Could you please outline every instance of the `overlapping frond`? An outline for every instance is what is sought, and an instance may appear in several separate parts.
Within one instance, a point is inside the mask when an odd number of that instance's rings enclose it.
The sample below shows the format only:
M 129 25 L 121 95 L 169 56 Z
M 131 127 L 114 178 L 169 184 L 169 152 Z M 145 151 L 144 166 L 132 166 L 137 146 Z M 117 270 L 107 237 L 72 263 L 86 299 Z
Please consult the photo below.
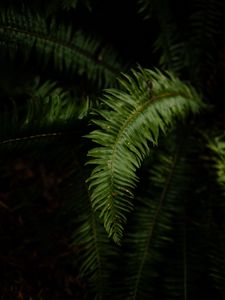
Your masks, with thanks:
M 110 254 L 112 251 L 109 240 L 103 226 L 100 224 L 99 219 L 92 210 L 88 188 L 85 182 L 87 172 L 82 164 L 82 157 L 84 161 L 85 153 L 84 146 L 80 141 L 81 137 L 85 131 L 84 126 L 85 122 L 81 124 L 81 112 L 71 98 L 68 92 L 59 87 L 54 82 L 48 81 L 41 84 L 38 81 L 34 86 L 29 88 L 28 91 L 30 97 L 22 108 L 14 105 L 14 109 L 8 109 L 0 114 L 0 131 L 1 135 L 0 146 L 0 152 L 3 158 L 8 157 L 8 154 L 12 156 L 20 156 L 28 153 L 27 157 L 32 157 L 32 161 L 42 161 L 43 157 L 49 162 L 53 164 L 60 173 L 56 186 L 53 187 L 58 189 L 58 197 L 62 197 L 63 201 L 63 206 L 58 214 L 58 218 L 67 226 L 73 229 L 72 238 L 73 242 L 72 249 L 75 249 L 76 268 L 79 268 L 81 280 L 85 281 L 89 288 L 88 293 L 91 298 L 99 299 L 103 300 L 108 292 L 109 284 L 110 267 L 112 268 L 110 261 Z M 77 251 L 80 255 L 77 259 Z
M 164 259 L 168 250 L 168 246 L 172 247 L 174 244 L 174 234 L 177 230 L 176 220 L 183 215 L 185 195 L 189 188 L 190 184 L 189 163 L 186 157 L 187 150 L 186 143 L 182 138 L 177 141 L 172 137 L 165 143 L 165 148 L 157 152 L 154 160 L 149 167 L 149 176 L 148 185 L 142 197 L 136 198 L 136 208 L 135 212 L 130 219 L 127 228 L 128 233 L 125 237 L 124 264 L 120 267 L 126 270 L 124 277 L 124 283 L 122 286 L 122 294 L 120 299 L 155 299 L 157 293 L 162 296 L 165 291 L 161 282 L 161 290 L 157 292 L 157 283 L 160 279 L 160 275 L 166 261 Z M 183 288 L 178 285 L 177 286 L 177 293 Z
M 161 66 L 162 67 L 170 70 L 177 73 L 183 69 L 185 65 L 184 52 L 185 45 L 184 45 L 183 41 L 180 41 L 179 38 L 178 29 L 176 25 L 170 20 L 166 20 L 166 19 L 163 15 L 161 22 L 160 21 L 161 29 L 162 29 L 154 45 L 155 51 L 161 51 L 160 61 L 159 62 Z
M 180 37 L 180 31 L 178 26 L 175 21 L 173 13 L 171 10 L 169 2 L 164 0 L 157 1 L 153 0 L 138 0 L 138 6 L 140 7 L 139 12 L 143 15 L 145 19 L 151 18 L 152 19 L 156 18 L 157 21 L 160 27 L 160 31 L 154 44 L 154 51 L 160 53 L 159 63 L 162 68 L 178 73 L 184 68 L 185 64 L 184 56 L 185 52 L 185 46 L 183 41 Z
M 207 42 L 212 42 L 215 36 L 221 34 L 223 29 L 223 14 L 225 6 L 223 2 L 218 0 L 211 0 L 206 2 L 202 0 L 197 0 L 194 5 L 195 11 L 191 17 L 191 21 L 190 25 L 192 28 L 194 34 L 192 37 L 192 41 L 193 41 L 200 46 L 204 47 L 204 45 L 200 45 L 202 41 Z
M 150 146 L 157 144 L 158 137 L 161 132 L 165 133 L 175 122 L 175 120 L 179 118 L 183 119 L 188 113 L 197 113 L 201 107 L 201 103 L 198 96 L 194 90 L 170 74 L 164 75 L 158 71 L 142 70 L 137 71 L 133 71 L 133 77 L 125 75 L 125 79 L 119 81 L 122 87 L 121 90 L 108 90 L 103 101 L 107 109 L 99 109 L 99 119 L 94 121 L 100 128 L 90 133 L 89 136 L 98 146 L 89 152 L 90 159 L 89 163 L 96 165 L 90 177 L 89 182 L 93 207 L 95 211 L 99 211 L 108 234 L 118 243 L 123 235 L 123 226 L 126 221 L 126 216 L 133 206 L 132 201 L 134 188 L 138 179 L 135 173 L 136 170 L 149 152 Z
M 71 72 L 83 76 L 92 82 L 96 83 L 100 87 L 108 85 L 112 83 L 123 68 L 118 56 L 114 50 L 109 47 L 104 47 L 100 41 L 96 38 L 86 36 L 83 32 L 79 31 L 74 32 L 73 28 L 69 26 L 60 25 L 55 21 L 48 22 L 45 18 L 39 15 L 35 15 L 26 10 L 21 13 L 12 10 L 8 10 L 0 14 L 0 47 L 10 49 L 10 54 L 15 56 L 19 49 L 25 59 L 29 59 L 32 53 L 35 53 L 35 62 L 44 68 L 51 62 L 56 70 L 63 72 Z
M 190 19 L 186 31 L 187 38 L 188 42 L 186 46 L 187 63 L 192 77 L 203 89 L 203 80 L 207 76 L 212 78 L 214 75 L 215 69 L 218 68 L 218 63 L 221 64 L 220 60 L 217 62 L 217 56 L 220 51 L 224 49 L 224 18 L 225 6 L 223 1 L 215 0 L 211 0 L 206 2 L 203 0 L 195 1 L 193 6 L 194 12 L 190 15 Z
M 11 109 L 9 106 L 1 112 L 0 125 L 1 138 L 0 143 L 1 151 L 7 151 L 7 150 L 18 146 L 23 148 L 23 144 L 31 143 L 32 148 L 35 140 L 40 145 L 46 141 L 47 143 L 57 138 L 62 138 L 73 133 L 78 137 L 83 133 L 79 124 L 82 120 L 78 120 L 80 117 L 80 111 L 75 104 L 73 99 L 70 98 L 67 92 L 57 87 L 54 83 L 46 82 L 33 89 L 33 91 L 29 91 L 31 98 L 27 99 L 24 104 L 19 106 L 12 102 Z
M 157 15 L 158 22 L 161 29 L 157 38 L 154 44 L 154 51 L 160 51 L 161 53 L 159 62 L 162 67 L 171 71 L 178 73 L 184 68 L 185 64 L 184 53 L 185 55 L 185 46 L 183 40 L 180 35 L 180 31 L 178 25 L 175 21 L 174 17 L 169 5 L 168 1 L 155 1 L 155 8 Z
M 163 270 L 163 275 L 160 281 L 164 289 L 164 293 L 167 299 L 198 299 L 200 294 L 204 295 L 203 289 L 206 289 L 203 283 L 208 279 L 207 268 L 207 263 L 208 259 L 206 254 L 208 250 L 207 237 L 199 221 L 200 220 L 194 220 L 189 211 L 186 205 L 176 219 L 174 223 L 173 234 L 173 239 L 174 241 L 166 251 L 165 260 L 165 264 L 161 266 Z M 186 199 L 188 199 L 187 195 L 185 195 Z M 190 189 L 186 192 L 190 192 Z

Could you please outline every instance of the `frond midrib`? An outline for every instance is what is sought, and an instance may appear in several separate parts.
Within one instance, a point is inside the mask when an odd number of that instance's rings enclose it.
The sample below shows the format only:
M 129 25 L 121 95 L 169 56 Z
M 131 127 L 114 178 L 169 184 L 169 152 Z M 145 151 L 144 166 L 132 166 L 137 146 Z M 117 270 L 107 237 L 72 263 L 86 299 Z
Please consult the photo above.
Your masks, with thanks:
M 115 159 L 117 150 L 120 143 L 121 138 L 124 134 L 125 133 L 127 128 L 129 128 L 129 124 L 131 124 L 148 106 L 158 100 L 164 99 L 164 98 L 168 97 L 172 97 L 181 96 L 185 98 L 187 96 L 182 93 L 176 93 L 172 92 L 174 93 L 164 93 L 158 96 L 154 96 L 149 100 L 137 106 L 135 110 L 130 114 L 119 131 L 116 138 L 115 142 L 113 146 L 112 153 L 112 157 L 110 165 L 111 166 L 110 170 L 111 176 L 111 187 L 113 187 L 113 178 L 115 166 Z
M 20 137 L 7 139 L 0 141 L 0 145 L 10 144 L 11 143 L 27 141 L 32 140 L 44 138 L 54 137 L 58 137 L 63 135 L 63 133 L 61 132 L 54 132 L 52 133 L 45 133 L 33 135 Z
M 147 106 L 158 100 L 159 100 L 163 99 L 167 97 L 172 97 L 181 96 L 185 98 L 187 96 L 182 93 L 174 93 L 176 92 L 171 93 L 167 92 L 169 93 L 164 93 L 158 96 L 154 96 L 149 100 L 137 106 L 135 110 L 131 113 L 124 124 L 119 131 L 117 137 L 115 141 L 115 145 L 113 148 L 113 155 L 117 144 L 119 144 L 119 141 L 124 132 L 125 132 L 126 128 L 128 128 L 129 124 L 132 123 L 135 118 L 138 117 L 139 114 L 144 111 Z

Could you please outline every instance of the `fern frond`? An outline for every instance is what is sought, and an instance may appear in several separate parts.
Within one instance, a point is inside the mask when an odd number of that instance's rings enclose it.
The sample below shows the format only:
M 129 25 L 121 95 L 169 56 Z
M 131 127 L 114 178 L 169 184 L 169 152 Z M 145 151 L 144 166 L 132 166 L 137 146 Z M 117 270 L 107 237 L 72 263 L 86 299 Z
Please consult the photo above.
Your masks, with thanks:
M 184 56 L 184 50 L 185 46 L 183 42 L 179 40 L 178 30 L 176 25 L 169 20 L 164 19 L 161 23 L 161 31 L 157 39 L 154 44 L 154 51 L 161 51 L 161 55 L 160 57 L 159 64 L 164 68 L 177 73 L 183 69 L 185 65 Z
M 45 18 L 38 15 L 34 15 L 27 11 L 20 14 L 10 10 L 0 14 L 0 40 L 10 49 L 11 55 L 15 55 L 20 49 L 24 58 L 29 59 L 35 50 L 35 61 L 45 68 L 51 61 L 56 70 L 70 72 L 86 77 L 89 80 L 98 84 L 98 86 L 106 86 L 112 83 L 123 68 L 117 54 L 111 48 L 102 46 L 98 39 L 86 36 L 83 32 L 79 31 L 74 32 L 72 27 L 67 27 L 63 25 L 58 25 L 54 20 L 50 23 L 45 20 Z
M 138 179 L 135 173 L 136 169 L 140 167 L 141 163 L 149 152 L 149 142 L 153 145 L 157 144 L 159 133 L 168 131 L 175 122 L 178 117 L 182 119 L 190 112 L 195 113 L 199 111 L 201 104 L 198 96 L 195 91 L 170 74 L 164 75 L 158 71 L 142 70 L 137 71 L 133 71 L 133 77 L 125 75 L 125 79 L 120 81 L 122 87 L 121 90 L 108 90 L 103 101 L 106 107 L 112 110 L 108 110 L 100 109 L 99 114 L 102 119 L 93 121 L 101 128 L 90 133 L 88 137 L 101 146 L 95 148 L 88 153 L 91 158 L 89 164 L 97 165 L 94 169 L 90 177 L 89 182 L 92 200 L 92 204 L 95 211 L 100 211 L 100 216 L 104 221 L 105 228 L 109 235 L 118 243 L 123 235 L 123 226 L 126 221 L 126 214 L 132 210 L 132 206 L 133 191 L 136 185 Z
M 218 136 L 212 139 L 213 138 L 211 138 L 208 143 L 208 147 L 209 147 L 213 154 L 214 167 L 216 172 L 216 179 L 219 184 L 225 193 L 225 143 L 224 136 Z
M 225 224 L 224 220 L 225 216 L 225 154 L 225 140 L 224 135 L 218 135 L 214 137 L 208 137 L 208 147 L 211 151 L 210 155 L 211 169 L 213 180 L 218 186 L 213 189 L 216 191 L 216 197 L 214 196 L 212 200 L 211 224 L 210 237 L 209 259 L 210 263 L 209 268 L 209 273 L 213 281 L 213 285 L 221 296 L 221 299 L 225 299 L 225 233 Z
M 192 39 L 200 46 L 202 41 L 207 42 L 212 42 L 212 38 L 219 34 L 220 36 L 223 25 L 223 14 L 225 6 L 223 2 L 218 0 L 213 0 L 207 1 L 207 3 L 203 0 L 196 0 L 194 7 L 196 11 L 190 17 L 191 21 L 190 26 L 192 27 L 193 33 Z
M 41 87 L 36 88 L 34 93 L 32 93 L 32 98 L 27 100 L 26 104 L 22 105 L 13 104 L 12 108 L 8 108 L 1 112 L 0 127 L 1 136 L 0 145 L 1 151 L 7 151 L 7 150 L 18 146 L 22 150 L 24 144 L 27 148 L 27 143 L 31 141 L 31 147 L 33 147 L 35 141 L 40 144 L 49 143 L 53 139 L 68 137 L 72 132 L 79 137 L 82 131 L 78 124 L 83 121 L 79 120 L 80 113 L 75 104 L 73 99 L 69 98 L 67 93 L 59 88 L 54 88 L 54 84 L 46 82 Z M 45 96 L 46 90 L 49 91 L 49 96 Z M 50 92 L 48 89 L 54 89 Z
M 161 53 L 159 62 L 162 67 L 171 71 L 178 73 L 183 69 L 185 64 L 184 57 L 184 52 L 185 46 L 183 41 L 180 37 L 180 31 L 174 19 L 173 13 L 170 8 L 169 2 L 164 0 L 160 1 L 156 1 L 154 7 L 155 8 L 160 29 L 159 35 L 154 44 L 154 51 L 160 51 Z
M 209 268 L 209 274 L 211 277 L 213 282 L 213 286 L 217 289 L 218 293 L 221 295 L 221 299 L 225 299 L 225 244 L 224 233 L 225 235 L 224 227 L 222 230 L 217 228 L 216 229 L 214 225 L 214 229 L 211 233 L 211 243 L 209 251 L 209 259 L 210 263 Z
M 220 51 L 219 49 L 223 49 L 224 41 L 224 18 L 225 6 L 223 1 L 215 0 L 210 0 L 206 2 L 202 0 L 195 1 L 193 8 L 196 10 L 191 14 L 187 30 L 187 35 L 186 40 L 188 40 L 186 47 L 188 51 L 186 51 L 187 61 L 190 70 L 190 74 L 194 81 L 200 86 L 205 85 L 203 79 L 209 80 L 210 76 L 212 79 L 212 74 L 217 66 L 217 56 Z
M 196 125 L 189 126 L 189 137 L 184 141 L 182 154 L 186 156 L 184 161 L 187 172 L 183 179 L 187 184 L 183 197 L 179 197 L 178 201 L 182 203 L 180 212 L 174 220 L 173 231 L 172 233 L 173 241 L 165 252 L 165 263 L 158 265 L 162 272 L 160 277 L 159 286 L 164 286 L 165 290 L 162 299 L 198 299 L 201 297 L 208 299 L 208 295 L 215 295 L 211 285 L 209 275 L 209 259 L 208 255 L 211 250 L 210 239 L 212 228 L 212 202 L 214 203 L 218 195 L 214 185 L 207 171 L 205 163 L 205 141 L 200 133 L 195 131 Z
M 190 216 L 186 205 L 174 223 L 173 242 L 166 251 L 165 260 L 165 264 L 160 267 L 163 269 L 162 283 L 160 282 L 165 288 L 164 294 L 166 299 L 198 299 L 200 294 L 204 295 L 203 289 L 208 290 L 202 282 L 208 279 L 207 266 L 208 259 L 206 254 L 208 250 L 207 240 L 206 235 L 203 231 L 202 227 L 196 220 L 196 224 Z
M 145 189 L 145 195 L 136 199 L 135 213 L 131 216 L 126 230 L 128 233 L 125 242 L 124 259 L 126 264 L 120 267 L 126 270 L 125 281 L 122 287 L 124 293 L 130 296 L 126 299 L 154 299 L 157 292 L 157 282 L 160 278 L 161 270 L 165 264 L 164 257 L 167 252 L 168 247 L 173 245 L 173 232 L 177 229 L 175 225 L 175 221 L 182 213 L 184 206 L 183 200 L 190 185 L 189 163 L 186 157 L 186 153 L 188 148 L 186 142 L 182 138 L 177 140 L 171 136 L 166 142 L 162 150 L 156 152 L 156 156 L 149 169 L 149 177 L 148 184 L 149 188 Z M 163 286 L 161 286 L 161 297 L 162 295 Z
M 73 228 L 73 246 L 79 253 L 79 259 L 74 258 L 80 269 L 80 276 L 82 280 L 85 280 L 90 288 L 89 293 L 97 299 L 103 300 L 108 292 L 110 269 L 114 267 L 110 262 L 110 256 L 113 251 L 104 228 L 91 208 L 89 192 L 85 181 L 87 177 L 82 163 L 82 159 L 85 155 L 85 150 L 82 148 L 83 144 L 79 142 L 81 137 L 85 132 L 83 121 L 79 120 L 80 112 L 72 99 L 68 97 L 68 94 L 54 83 L 47 81 L 34 87 L 34 91 L 29 90 L 31 97 L 21 112 L 15 105 L 14 111 L 11 110 L 1 114 L 0 119 L 0 130 L 1 134 L 0 147 L 0 152 L 3 158 L 14 155 L 24 155 L 28 154 L 37 160 L 43 157 L 43 151 L 45 154 L 47 148 L 47 159 L 60 170 L 61 174 L 60 183 L 60 190 L 65 203 L 62 209 L 60 219 L 66 214 L 67 218 L 66 223 L 68 227 Z

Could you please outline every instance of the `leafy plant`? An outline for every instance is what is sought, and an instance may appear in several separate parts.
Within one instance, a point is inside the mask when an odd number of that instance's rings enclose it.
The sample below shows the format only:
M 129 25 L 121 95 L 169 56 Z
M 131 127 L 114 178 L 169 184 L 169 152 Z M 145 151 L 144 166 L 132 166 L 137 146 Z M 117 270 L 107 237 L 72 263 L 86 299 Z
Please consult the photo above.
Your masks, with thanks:
M 1 299 L 166 299 L 224 299 L 225 264 L 224 247 L 224 184 L 225 164 L 224 129 L 221 96 L 224 92 L 222 84 L 225 69 L 223 16 L 225 8 L 222 0 L 210 0 L 205 6 L 201 0 L 181 4 L 166 0 L 154 1 L 146 0 L 132 1 L 130 19 L 138 22 L 138 33 L 154 27 L 153 38 L 144 36 L 141 42 L 147 41 L 154 55 L 143 50 L 143 58 L 135 56 L 139 47 L 132 33 L 129 51 L 120 44 L 120 31 L 114 31 L 114 39 L 106 38 L 100 19 L 95 26 L 91 23 L 104 14 L 105 21 L 109 10 L 116 11 L 120 6 L 119 2 L 109 3 L 109 8 L 99 1 L 57 1 L 28 3 L 24 0 L 18 4 L 14 1 L 1 3 L 0 26 L 1 75 L 0 150 L 1 155 L 0 228 Z M 121 29 L 130 2 L 121 7 Z

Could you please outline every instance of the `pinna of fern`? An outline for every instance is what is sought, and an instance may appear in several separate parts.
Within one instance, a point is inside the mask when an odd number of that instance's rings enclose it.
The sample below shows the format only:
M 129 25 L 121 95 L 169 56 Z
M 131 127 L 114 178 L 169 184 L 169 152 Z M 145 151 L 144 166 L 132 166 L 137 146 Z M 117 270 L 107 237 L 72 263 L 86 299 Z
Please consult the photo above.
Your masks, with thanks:
M 91 157 L 88 164 L 96 165 L 88 181 L 91 194 L 93 209 L 99 212 L 109 236 L 119 243 L 123 234 L 123 227 L 126 222 L 127 215 L 133 208 L 133 193 L 138 179 L 136 173 L 143 160 L 149 153 L 149 149 L 153 146 L 157 144 L 158 138 L 161 133 L 166 133 L 179 118 L 183 119 L 187 114 L 198 112 L 202 106 L 200 99 L 194 90 L 172 75 L 140 68 L 138 71 L 133 71 L 132 76 L 126 75 L 120 81 L 121 89 L 112 89 L 107 91 L 103 100 L 105 107 L 97 111 L 98 117 L 93 121 L 101 129 L 96 129 L 88 135 L 98 146 L 90 151 L 88 155 Z

